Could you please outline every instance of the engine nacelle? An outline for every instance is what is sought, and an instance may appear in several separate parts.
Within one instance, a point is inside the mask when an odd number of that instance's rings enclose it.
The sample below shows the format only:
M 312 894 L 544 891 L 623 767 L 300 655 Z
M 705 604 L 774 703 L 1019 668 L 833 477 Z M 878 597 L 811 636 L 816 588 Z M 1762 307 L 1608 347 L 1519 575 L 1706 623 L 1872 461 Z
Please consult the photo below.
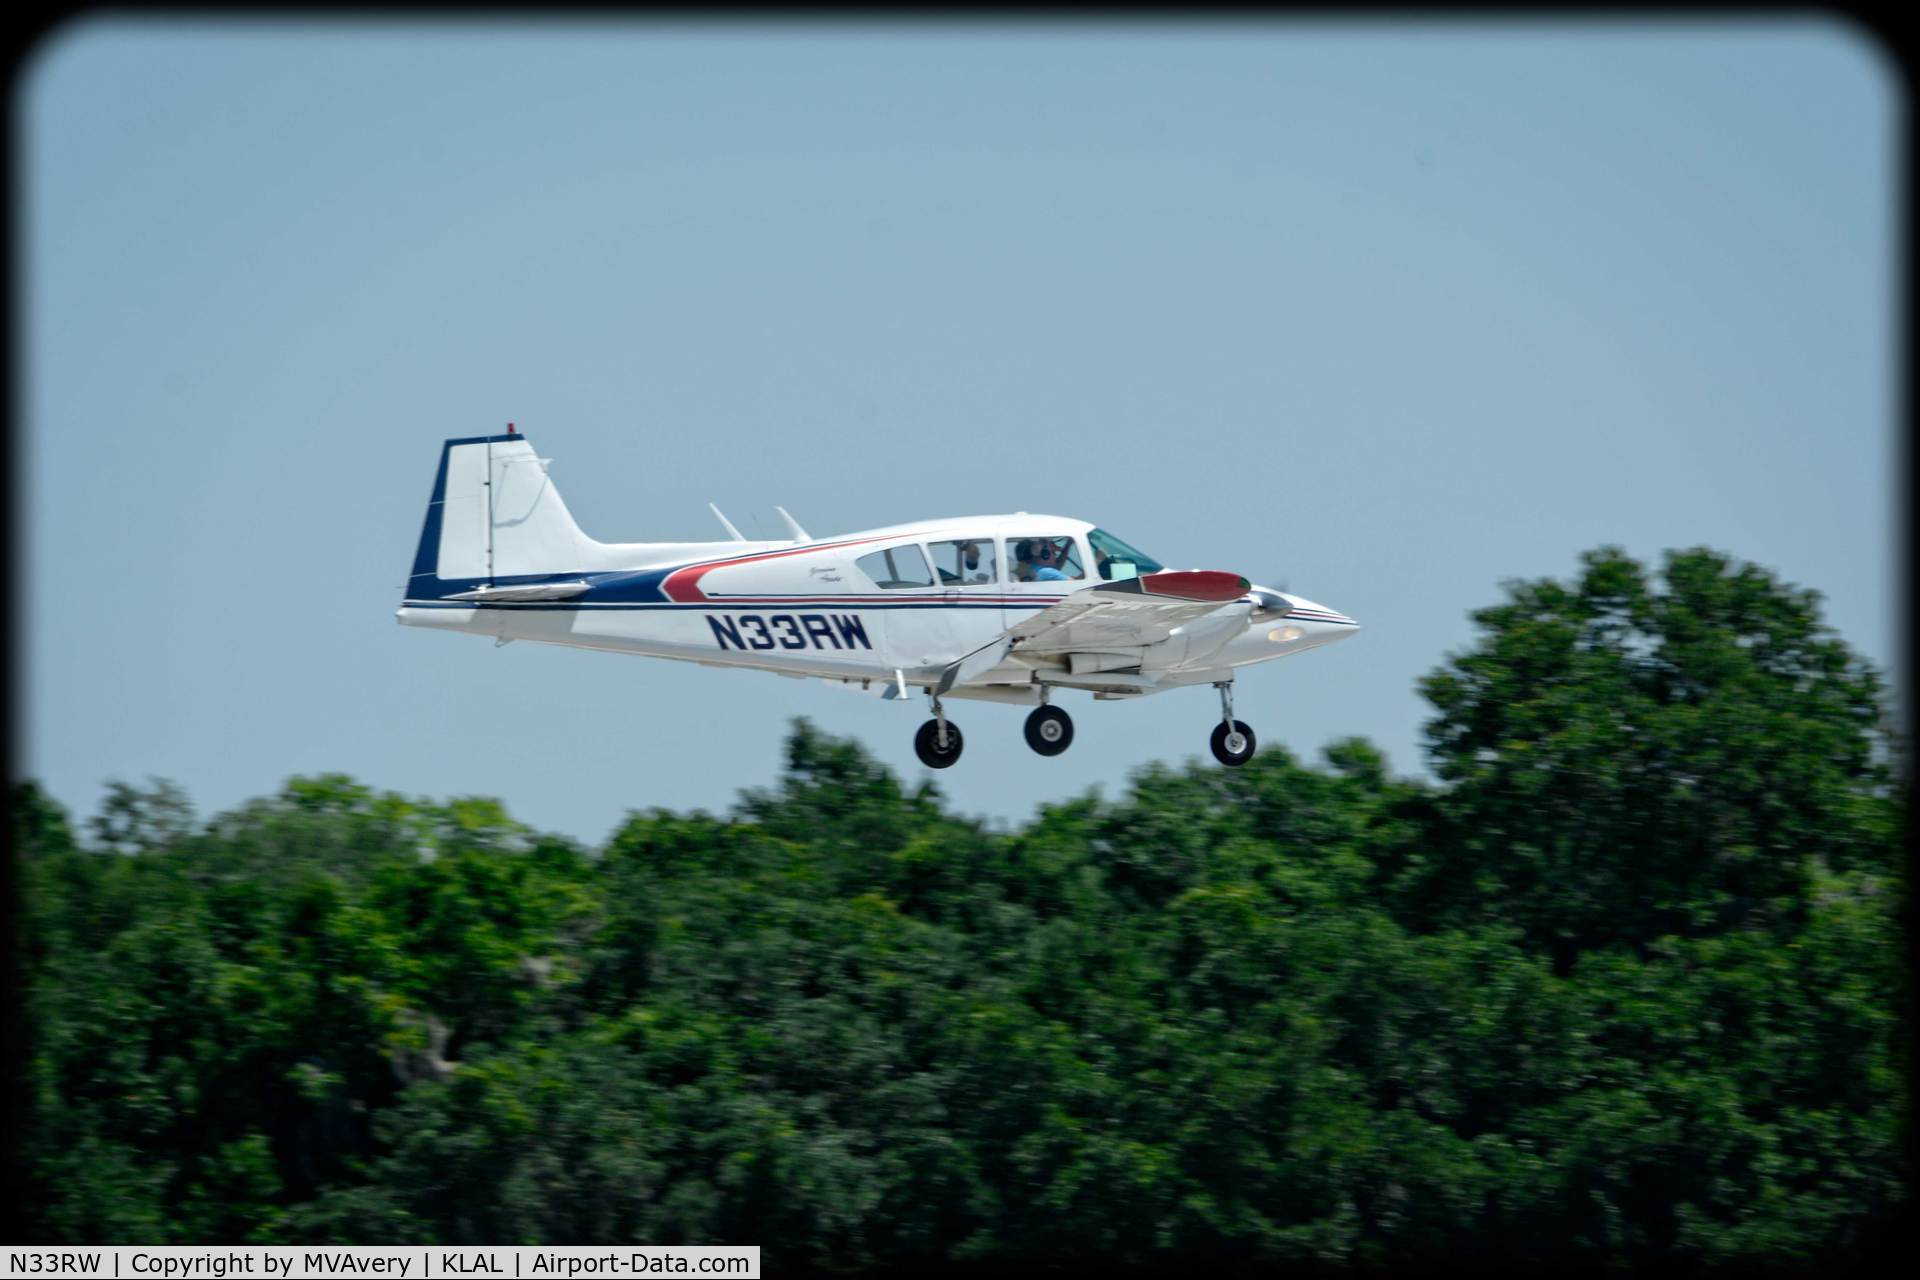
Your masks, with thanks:
M 1245 633 L 1252 605 L 1236 602 L 1217 611 L 1183 624 L 1172 632 L 1167 639 L 1142 650 L 1141 669 L 1143 673 L 1171 670 L 1183 666 L 1204 665 L 1205 661 L 1235 638 Z

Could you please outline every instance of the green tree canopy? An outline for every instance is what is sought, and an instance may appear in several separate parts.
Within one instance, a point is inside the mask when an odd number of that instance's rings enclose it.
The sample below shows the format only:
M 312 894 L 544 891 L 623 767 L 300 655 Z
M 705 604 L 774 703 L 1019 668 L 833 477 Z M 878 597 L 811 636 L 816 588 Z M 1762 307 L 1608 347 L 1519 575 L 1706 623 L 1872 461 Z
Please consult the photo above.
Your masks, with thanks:
M 174 786 L 113 787 L 97 815 L 77 825 L 31 783 L 13 792 L 27 1029 L 25 1234 L 44 1242 L 762 1243 L 772 1270 L 1083 1259 L 1170 1265 L 1459 1261 L 1504 1264 L 1853 1260 L 1905 1206 L 1901 816 L 1879 676 L 1820 624 L 1816 598 L 1710 551 L 1671 554 L 1658 583 L 1618 550 L 1601 549 L 1572 583 L 1524 582 L 1476 617 L 1478 640 L 1426 679 L 1435 781 L 1396 778 L 1367 742 L 1334 742 L 1313 765 L 1270 747 L 1242 769 L 1149 766 L 1119 796 L 1075 796 L 1007 830 L 955 815 L 933 784 L 906 785 L 857 745 L 796 722 L 781 775 L 724 814 L 636 811 L 597 849 L 528 829 L 491 799 L 412 800 L 329 774 L 199 821 Z
M 1764 570 L 1704 549 L 1667 554 L 1661 590 L 1618 548 L 1587 553 L 1578 581 L 1514 583 L 1508 602 L 1475 612 L 1481 641 L 1422 682 L 1437 713 L 1426 729 L 1433 763 L 1446 788 L 1438 839 L 1400 888 L 1421 896 L 1434 920 L 1502 919 L 1521 925 L 1531 941 L 1554 948 L 1563 970 L 1580 949 L 1617 942 L 1643 946 L 1664 935 L 1704 936 L 1755 924 L 1789 932 L 1803 924 L 1813 876 L 1883 867 L 1894 838 L 1890 734 L 1879 674 L 1819 622 L 1817 594 L 1782 585 Z

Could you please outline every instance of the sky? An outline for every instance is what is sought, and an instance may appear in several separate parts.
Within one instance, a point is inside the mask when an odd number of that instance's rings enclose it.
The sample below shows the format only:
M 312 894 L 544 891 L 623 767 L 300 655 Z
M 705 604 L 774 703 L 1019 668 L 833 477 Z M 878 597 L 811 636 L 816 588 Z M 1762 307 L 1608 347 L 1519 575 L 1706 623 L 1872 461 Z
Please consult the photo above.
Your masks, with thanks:
M 172 778 L 206 815 L 323 771 L 415 796 L 497 795 L 524 822 L 599 843 L 634 809 L 726 810 L 741 790 L 775 781 L 791 717 L 858 739 L 906 779 L 933 777 L 956 809 L 1008 824 L 1092 787 L 1113 798 L 1145 763 L 1205 758 L 1219 703 L 1206 687 L 1120 704 L 1063 695 L 1078 732 L 1067 754 L 1043 760 L 1022 743 L 1020 707 L 951 703 L 968 745 L 956 767 L 930 775 L 911 753 L 924 703 L 889 703 L 815 682 L 400 627 L 395 617 L 443 439 L 520 428 L 586 531 L 603 542 L 722 538 L 710 500 L 752 536 L 781 537 L 775 503 L 819 536 L 932 517 L 1025 510 L 1091 519 L 1169 566 L 1230 569 L 1358 618 L 1354 639 L 1243 673 L 1235 708 L 1260 736 L 1312 763 L 1333 740 L 1366 737 L 1401 775 L 1423 776 L 1421 677 L 1474 641 L 1469 611 L 1501 600 L 1505 581 L 1576 574 L 1581 552 L 1609 543 L 1655 565 L 1664 549 L 1709 545 L 1823 593 L 1827 621 L 1883 669 L 1896 655 L 1895 303 L 1900 82 L 1880 48 L 1839 21 L 1067 23 L 150 21 L 93 17 L 57 29 L 16 78 L 25 557 L 19 765 L 79 815 L 92 812 L 108 779 Z

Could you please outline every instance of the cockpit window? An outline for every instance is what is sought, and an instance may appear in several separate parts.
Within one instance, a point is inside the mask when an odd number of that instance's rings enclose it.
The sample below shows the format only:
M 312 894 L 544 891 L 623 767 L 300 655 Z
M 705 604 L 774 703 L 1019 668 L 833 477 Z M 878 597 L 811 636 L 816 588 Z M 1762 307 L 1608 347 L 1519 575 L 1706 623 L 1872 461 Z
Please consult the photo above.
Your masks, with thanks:
M 857 559 L 854 563 L 882 589 L 906 589 L 931 587 L 933 579 L 924 556 L 918 545 L 907 544 L 875 552 Z
M 1069 536 L 1007 538 L 1006 545 L 1014 580 L 1019 582 L 1077 580 L 1085 577 L 1074 539 Z
M 1088 538 L 1093 551 L 1099 577 L 1110 580 L 1123 580 L 1163 571 L 1164 566 L 1107 532 L 1097 528 L 1090 531 Z

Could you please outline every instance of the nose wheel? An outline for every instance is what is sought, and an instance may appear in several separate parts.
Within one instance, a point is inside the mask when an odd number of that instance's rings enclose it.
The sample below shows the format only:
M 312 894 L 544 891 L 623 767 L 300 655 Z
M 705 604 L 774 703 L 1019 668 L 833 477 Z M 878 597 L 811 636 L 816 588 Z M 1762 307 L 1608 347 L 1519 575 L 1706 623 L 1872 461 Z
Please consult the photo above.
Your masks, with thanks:
M 956 725 L 946 719 L 938 698 L 932 700 L 935 716 L 920 727 L 914 738 L 914 749 L 921 762 L 929 768 L 940 769 L 949 767 L 959 760 L 963 746 L 963 738 Z
M 1026 720 L 1024 733 L 1027 743 L 1035 752 L 1043 756 L 1055 756 L 1065 751 L 1071 744 L 1074 732 L 1071 720 L 1064 711 L 1050 705 L 1044 705 L 1035 709 Z
M 1233 718 L 1232 693 L 1231 682 L 1223 682 L 1215 686 L 1220 690 L 1222 706 L 1222 722 L 1215 727 L 1210 738 L 1210 747 L 1215 758 L 1224 765 L 1235 768 L 1243 765 L 1253 756 L 1256 746 L 1255 734 L 1248 724 Z
M 1214 756 L 1224 765 L 1235 767 L 1242 765 L 1254 755 L 1256 742 L 1253 730 L 1244 722 L 1233 720 L 1216 726 L 1212 733 L 1210 743 Z

